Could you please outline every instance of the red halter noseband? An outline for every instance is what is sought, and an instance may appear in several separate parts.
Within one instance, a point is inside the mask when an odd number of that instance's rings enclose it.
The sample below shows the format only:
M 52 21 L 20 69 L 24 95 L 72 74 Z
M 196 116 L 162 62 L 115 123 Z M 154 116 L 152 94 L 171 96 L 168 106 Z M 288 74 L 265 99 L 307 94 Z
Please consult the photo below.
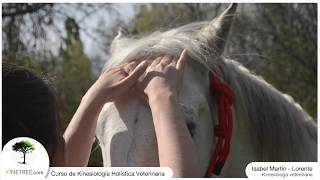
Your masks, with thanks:
M 212 173 L 216 175 L 220 175 L 222 169 L 229 154 L 230 150 L 230 146 L 232 134 L 233 119 L 232 114 L 232 108 L 234 94 L 231 88 L 226 84 L 220 80 L 217 76 L 210 72 L 210 84 L 211 90 L 217 98 L 217 105 L 218 117 L 219 121 L 218 125 L 214 126 L 214 135 L 217 139 L 213 153 L 205 177 L 211 177 Z

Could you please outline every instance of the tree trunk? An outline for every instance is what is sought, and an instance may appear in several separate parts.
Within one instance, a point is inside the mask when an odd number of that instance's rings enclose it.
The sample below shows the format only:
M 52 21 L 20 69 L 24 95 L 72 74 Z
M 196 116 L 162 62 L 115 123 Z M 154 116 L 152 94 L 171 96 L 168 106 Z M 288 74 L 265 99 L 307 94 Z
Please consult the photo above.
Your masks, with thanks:
M 24 159 L 23 164 L 26 164 L 25 160 L 26 156 L 26 153 L 24 153 Z

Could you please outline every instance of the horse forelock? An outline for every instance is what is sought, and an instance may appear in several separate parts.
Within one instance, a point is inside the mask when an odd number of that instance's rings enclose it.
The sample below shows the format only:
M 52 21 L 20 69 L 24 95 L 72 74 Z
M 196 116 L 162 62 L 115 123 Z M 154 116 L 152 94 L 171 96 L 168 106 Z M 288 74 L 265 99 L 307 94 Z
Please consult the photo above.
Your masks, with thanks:
M 200 42 L 196 36 L 198 32 L 207 22 L 198 22 L 189 24 L 170 30 L 163 32 L 158 31 L 151 34 L 145 37 L 140 38 L 125 38 L 115 39 L 112 44 L 113 47 L 115 43 L 117 48 L 105 65 L 104 70 L 115 66 L 122 63 L 132 60 L 139 61 L 146 60 L 150 60 L 154 59 L 159 56 L 168 55 L 178 58 L 183 49 L 187 49 L 189 58 L 202 64 L 203 64 L 206 69 L 211 70 L 212 63 L 212 59 L 216 59 L 220 57 L 213 52 L 217 52 L 205 43 L 201 41 Z

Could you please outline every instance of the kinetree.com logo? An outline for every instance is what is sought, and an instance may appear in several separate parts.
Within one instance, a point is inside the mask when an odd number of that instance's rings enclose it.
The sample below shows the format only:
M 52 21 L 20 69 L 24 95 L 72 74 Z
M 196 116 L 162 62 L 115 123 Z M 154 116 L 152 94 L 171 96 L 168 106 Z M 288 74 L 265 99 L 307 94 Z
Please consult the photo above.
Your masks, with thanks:
M 26 178 L 45 177 L 49 169 L 49 158 L 47 153 L 44 147 L 37 141 L 31 138 L 25 137 L 20 137 L 10 140 L 4 147 L 0 157 L 1 167 L 1 177 L 22 178 Z

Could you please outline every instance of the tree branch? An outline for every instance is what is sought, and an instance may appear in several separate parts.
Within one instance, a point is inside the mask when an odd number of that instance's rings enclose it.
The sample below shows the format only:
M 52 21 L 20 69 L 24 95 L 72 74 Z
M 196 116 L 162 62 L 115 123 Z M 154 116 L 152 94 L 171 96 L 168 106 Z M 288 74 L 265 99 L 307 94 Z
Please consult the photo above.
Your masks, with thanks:
M 47 3 L 43 4 L 20 4 L 8 5 L 4 6 L 2 10 L 3 10 L 2 15 L 3 18 L 8 17 L 12 17 L 24 15 L 29 13 L 33 13 L 39 10 L 48 5 L 52 6 L 54 4 L 50 4 Z M 3 5 L 5 5 L 4 3 Z

